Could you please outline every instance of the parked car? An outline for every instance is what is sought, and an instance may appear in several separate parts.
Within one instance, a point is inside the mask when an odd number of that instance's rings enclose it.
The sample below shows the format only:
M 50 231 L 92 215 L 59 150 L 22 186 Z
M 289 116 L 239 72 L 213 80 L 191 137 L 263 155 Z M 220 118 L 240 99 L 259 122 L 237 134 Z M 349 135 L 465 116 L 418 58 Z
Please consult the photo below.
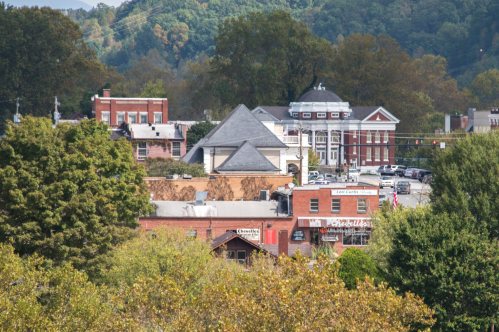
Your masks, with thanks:
M 420 169 L 416 169 L 412 172 L 411 177 L 411 178 L 416 179 L 418 179 L 419 171 L 421 171 Z
M 319 172 L 317 171 L 309 171 L 309 176 L 313 175 L 318 176 L 319 174 Z
M 384 201 L 385 201 L 389 198 L 386 197 L 388 196 L 384 194 L 380 194 L 379 197 L 379 207 L 381 207 Z
M 404 166 L 396 165 L 387 165 L 390 166 L 386 168 L 384 172 L 387 175 L 393 175 L 391 176 L 395 175 L 396 170 Z
M 379 186 L 381 189 L 385 187 L 394 187 L 394 181 L 392 177 L 386 176 L 382 176 L 379 183 Z
M 404 173 L 404 177 L 406 177 L 411 178 L 414 172 L 417 172 L 418 169 L 414 168 L 407 168 Z
M 422 182 L 422 180 L 427 174 L 431 174 L 431 171 L 429 170 L 421 170 L 419 171 L 417 176 L 419 181 Z
M 378 174 L 381 175 L 381 173 L 385 170 L 383 169 L 387 166 L 386 165 L 382 165 L 381 167 L 380 165 L 377 171 Z
M 387 174 L 391 168 L 392 165 L 385 165 L 383 169 L 380 171 L 380 175 L 387 175 Z
M 407 181 L 399 181 L 398 183 L 397 181 L 396 188 L 397 194 L 404 192 L 403 193 L 411 194 L 411 186 L 409 182 Z
M 427 174 L 423 177 L 422 182 L 422 183 L 427 184 L 431 183 L 432 179 L 432 175 L 431 174 Z
M 404 175 L 404 173 L 407 168 L 406 166 L 400 166 L 395 170 L 394 175 L 401 177 L 405 176 Z
M 329 180 L 334 179 L 336 179 L 336 176 L 332 174 L 328 173 L 325 173 L 324 175 L 325 179 Z

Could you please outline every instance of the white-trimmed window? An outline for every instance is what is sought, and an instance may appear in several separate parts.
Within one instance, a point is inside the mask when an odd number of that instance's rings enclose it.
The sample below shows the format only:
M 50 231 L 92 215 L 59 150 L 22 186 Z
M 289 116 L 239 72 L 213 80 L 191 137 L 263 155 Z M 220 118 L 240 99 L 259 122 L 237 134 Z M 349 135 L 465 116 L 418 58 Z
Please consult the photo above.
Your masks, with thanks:
M 310 199 L 310 212 L 319 212 L 319 199 L 317 198 L 314 198 Z
M 365 246 L 367 245 L 371 235 L 371 232 L 354 232 L 352 233 L 347 233 L 343 234 L 343 245 L 346 246 Z
M 162 115 L 160 114 L 154 114 L 154 123 L 162 123 Z
M 308 144 L 312 145 L 312 132 L 309 132 L 308 135 Z
M 317 143 L 326 143 L 326 134 L 322 133 L 324 132 L 320 132 L 318 133 L 317 134 Z
M 358 199 L 358 213 L 366 213 L 367 211 L 367 204 L 366 199 Z
M 181 146 L 180 142 L 172 142 L 172 157 L 175 158 L 180 158 L 181 154 Z
M 332 201 L 331 212 L 340 212 L 341 203 L 341 199 L 337 199 L 333 198 Z
M 186 230 L 186 236 L 193 238 L 196 238 L 197 236 L 197 230 Z
M 380 135 L 379 131 L 376 131 L 375 136 L 375 143 L 379 143 L 381 142 L 380 139 Z
M 372 136 L 370 131 L 368 131 L 366 137 L 366 142 L 368 143 L 372 143 Z
M 386 147 L 384 150 L 384 161 L 389 161 L 389 151 Z
M 128 115 L 129 119 L 128 121 L 130 124 L 134 124 L 137 123 L 137 115 L 135 114 L 130 115 L 130 114 Z
M 102 122 L 106 123 L 106 124 L 110 125 L 110 114 L 108 113 L 103 113 L 102 116 Z
M 317 118 L 326 118 L 326 113 L 317 113 Z
M 293 113 L 293 118 L 298 118 L 298 113 Z
M 385 131 L 384 134 L 384 141 L 383 139 L 384 143 L 387 143 L 389 139 L 388 131 Z
M 367 148 L 366 151 L 366 159 L 367 161 L 371 161 L 372 159 L 371 152 L 371 148 Z
M 353 132 L 353 137 L 356 138 L 357 136 L 357 132 L 355 129 Z
M 339 113 L 337 112 L 333 112 L 335 113 L 331 113 L 331 117 L 339 117 Z
M 125 122 L 125 114 L 117 114 L 117 124 L 120 125 Z
M 229 262 L 234 262 L 236 258 L 236 252 L 233 250 L 227 250 L 226 253 L 226 260 Z
M 375 148 L 375 161 L 379 161 L 380 159 L 380 148 Z
M 147 158 L 147 142 L 139 142 L 138 145 L 138 149 L 137 154 L 138 152 L 138 159 L 141 160 L 145 160 L 143 159 Z
M 148 118 L 147 114 L 140 114 L 140 123 L 148 123 Z
M 356 147 L 357 146 L 353 146 L 353 154 L 357 154 Z
M 334 143 L 338 143 L 339 141 L 339 137 L 338 133 L 334 132 L 331 132 L 331 142 Z
M 302 113 L 302 117 L 305 118 L 311 118 L 311 113 Z

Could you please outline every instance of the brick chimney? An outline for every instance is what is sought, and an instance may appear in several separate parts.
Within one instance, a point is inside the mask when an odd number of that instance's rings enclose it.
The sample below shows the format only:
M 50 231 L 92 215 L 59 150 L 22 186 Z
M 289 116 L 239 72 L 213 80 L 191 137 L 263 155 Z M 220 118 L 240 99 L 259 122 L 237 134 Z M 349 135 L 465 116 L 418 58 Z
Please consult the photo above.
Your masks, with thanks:
M 106 98 L 110 98 L 110 89 L 103 89 L 103 97 Z

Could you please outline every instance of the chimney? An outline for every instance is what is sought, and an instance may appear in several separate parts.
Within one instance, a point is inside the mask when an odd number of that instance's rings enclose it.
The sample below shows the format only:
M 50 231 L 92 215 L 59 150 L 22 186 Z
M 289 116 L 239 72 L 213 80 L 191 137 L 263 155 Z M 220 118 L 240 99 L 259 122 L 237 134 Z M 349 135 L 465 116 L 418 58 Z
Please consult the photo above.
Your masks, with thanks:
M 110 98 L 110 89 L 103 89 L 103 97 L 106 98 Z

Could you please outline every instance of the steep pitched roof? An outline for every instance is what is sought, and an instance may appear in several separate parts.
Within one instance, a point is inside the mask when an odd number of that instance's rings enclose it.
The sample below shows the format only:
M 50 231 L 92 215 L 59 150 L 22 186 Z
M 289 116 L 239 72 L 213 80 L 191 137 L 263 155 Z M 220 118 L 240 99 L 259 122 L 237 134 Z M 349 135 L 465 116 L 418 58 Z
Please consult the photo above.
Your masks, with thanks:
M 254 112 L 259 108 L 270 114 L 279 120 L 285 120 L 289 119 L 290 120 L 294 119 L 294 118 L 290 116 L 288 110 L 289 112 L 290 107 L 288 106 L 258 106 L 257 108 L 252 111 Z
M 274 117 L 267 113 L 254 113 L 254 116 L 260 121 L 266 121 L 273 122 L 275 121 Z
M 269 254 L 272 257 L 276 258 L 277 256 L 269 252 L 251 241 L 248 240 L 231 231 L 227 231 L 227 232 L 216 238 L 213 241 L 210 245 L 212 249 L 215 249 L 228 242 L 236 238 L 238 238 L 246 242 L 254 247 L 255 249 L 260 250 L 264 252 Z
M 206 138 L 202 138 L 199 142 L 194 145 L 182 158 L 183 161 L 189 163 L 203 163 L 204 161 L 204 152 L 202 148 L 202 145 L 206 142 Z
M 287 147 L 281 140 L 256 118 L 246 106 L 240 104 L 204 138 L 208 139 L 202 146 L 223 147 L 238 147 L 245 141 L 251 142 L 253 146 L 260 147 L 280 147 L 285 148 Z
M 216 171 L 279 171 L 279 169 L 275 166 L 259 151 L 248 141 L 244 141 L 221 165 L 214 169 Z

